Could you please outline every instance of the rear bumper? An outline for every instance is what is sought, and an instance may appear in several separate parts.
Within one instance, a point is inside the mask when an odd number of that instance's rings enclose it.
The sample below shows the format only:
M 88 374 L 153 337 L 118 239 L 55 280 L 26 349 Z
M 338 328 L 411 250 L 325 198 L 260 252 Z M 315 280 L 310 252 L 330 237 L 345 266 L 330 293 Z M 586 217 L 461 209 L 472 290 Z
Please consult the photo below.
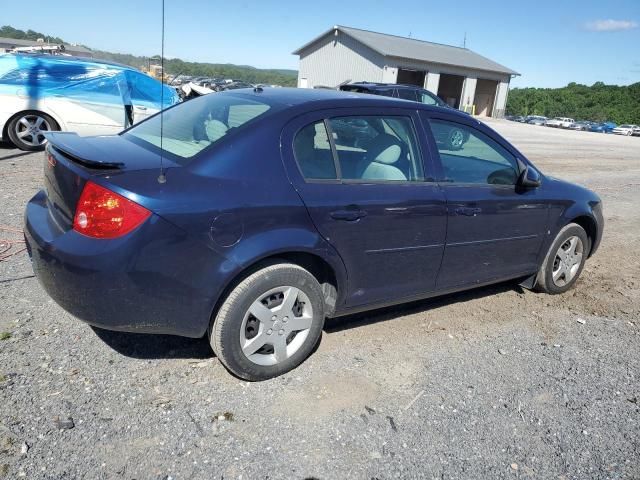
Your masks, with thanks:
M 98 240 L 86 237 L 72 230 L 63 231 L 55 222 L 49 213 L 45 194 L 41 191 L 33 197 L 27 205 L 25 217 L 25 237 L 34 272 L 46 292 L 64 309 L 84 322 L 104 329 L 135 332 L 172 334 L 191 337 L 201 337 L 206 331 L 217 296 L 215 285 L 220 283 L 218 273 L 228 266 L 222 257 L 198 242 L 193 240 L 183 231 L 155 215 L 133 232 L 117 240 Z

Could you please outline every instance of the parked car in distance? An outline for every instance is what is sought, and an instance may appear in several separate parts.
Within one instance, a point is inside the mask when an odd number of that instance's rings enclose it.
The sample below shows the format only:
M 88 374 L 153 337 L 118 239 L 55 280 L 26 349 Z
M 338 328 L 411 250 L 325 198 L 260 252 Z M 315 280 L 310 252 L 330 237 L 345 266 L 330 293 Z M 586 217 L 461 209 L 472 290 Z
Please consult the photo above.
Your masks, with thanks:
M 180 101 L 176 90 L 145 74 L 130 67 L 104 61 L 67 56 L 39 54 L 0 54 L 0 140 L 10 141 L 19 149 L 33 151 L 43 149 L 46 142 L 45 133 L 57 130 L 77 132 L 82 135 L 114 134 L 133 124 L 145 119 L 162 109 L 161 96 L 165 108 Z
M 640 136 L 640 126 L 639 126 L 635 128 L 634 127 L 632 134 L 634 136 Z
M 587 131 L 591 128 L 590 127 L 593 122 L 587 121 L 578 121 L 573 123 L 567 128 L 574 130 L 583 131 Z
M 207 335 L 218 358 L 234 374 L 249 380 L 263 380 L 292 370 L 312 353 L 321 336 L 325 319 L 509 280 L 556 295 L 573 288 L 587 260 L 598 249 L 603 229 L 601 199 L 585 188 L 542 174 L 521 152 L 489 127 L 460 111 L 384 97 L 323 90 L 281 88 L 237 90 L 203 96 L 172 107 L 118 135 L 83 138 L 71 133 L 50 133 L 44 165 L 45 188 L 28 201 L 25 214 L 25 238 L 35 274 L 49 295 L 71 314 L 101 329 L 172 334 L 197 338 Z M 454 129 L 466 132 L 468 140 L 458 151 L 434 140 Z M 159 183 L 159 152 L 164 156 L 165 182 Z M 368 141 L 360 143 L 351 140 L 367 133 Z
M 418 102 L 426 105 L 430 105 L 460 111 L 448 105 L 436 95 L 425 89 L 412 85 L 378 83 L 356 82 L 340 86 L 339 90 L 347 92 L 362 93 L 378 95 Z M 466 132 L 454 128 L 447 131 L 440 132 L 436 139 L 437 143 L 446 144 L 450 150 L 457 150 L 461 148 L 468 139 Z
M 615 123 L 611 122 L 603 122 L 601 123 L 594 123 L 590 125 L 589 130 L 590 132 L 607 133 L 611 133 L 612 130 L 617 126 Z
M 341 85 L 338 90 L 350 92 L 365 93 L 404 99 L 419 102 L 428 105 L 434 105 L 446 108 L 452 108 L 436 95 L 428 90 L 412 85 L 377 83 L 363 82 L 356 82 L 348 84 Z
M 634 129 L 640 128 L 636 125 L 630 124 L 624 124 L 616 127 L 612 129 L 612 133 L 618 135 L 632 136 Z
M 526 123 L 540 126 L 545 125 L 546 121 L 547 121 L 547 117 L 541 116 L 537 116 L 533 115 L 535 116 L 530 116 L 526 117 Z
M 570 118 L 564 117 L 555 117 L 552 119 L 550 119 L 545 122 L 545 125 L 550 127 L 561 128 L 569 128 L 570 125 L 574 123 L 574 120 Z

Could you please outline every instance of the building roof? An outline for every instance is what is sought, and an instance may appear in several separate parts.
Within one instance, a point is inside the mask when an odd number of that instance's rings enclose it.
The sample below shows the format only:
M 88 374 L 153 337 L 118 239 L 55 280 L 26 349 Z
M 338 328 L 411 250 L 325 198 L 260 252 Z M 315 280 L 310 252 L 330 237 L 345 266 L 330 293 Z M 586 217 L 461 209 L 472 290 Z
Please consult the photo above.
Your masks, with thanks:
M 466 48 L 458 47 L 410 38 L 391 35 L 348 27 L 342 26 L 334 26 L 333 28 L 320 35 L 296 50 L 293 54 L 299 55 L 308 47 L 328 34 L 338 31 L 350 36 L 373 50 L 386 57 L 396 57 L 441 64 L 457 66 L 480 70 L 503 73 L 514 75 L 519 75 L 519 73 L 472 51 Z
M 19 47 L 34 46 L 59 45 L 55 43 L 44 43 L 31 40 L 23 39 L 17 39 L 5 37 L 0 37 L 0 45 L 13 46 Z M 91 50 L 85 47 L 77 45 L 64 44 L 66 50 L 77 53 L 92 53 Z

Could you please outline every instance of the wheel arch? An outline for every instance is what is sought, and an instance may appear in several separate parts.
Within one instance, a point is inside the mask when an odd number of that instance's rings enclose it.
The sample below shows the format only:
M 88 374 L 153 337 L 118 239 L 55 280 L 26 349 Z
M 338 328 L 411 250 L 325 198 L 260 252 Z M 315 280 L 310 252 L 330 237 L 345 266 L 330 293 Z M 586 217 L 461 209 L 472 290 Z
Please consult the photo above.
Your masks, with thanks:
M 330 259 L 330 255 L 325 255 L 316 250 L 311 250 L 303 248 L 289 248 L 266 253 L 244 264 L 233 274 L 222 288 L 211 313 L 210 326 L 212 325 L 222 304 L 234 288 L 247 277 L 259 270 L 273 264 L 282 263 L 292 263 L 308 270 L 320 283 L 324 295 L 325 309 L 325 314 L 330 317 L 344 297 L 347 282 L 346 273 L 342 260 L 338 257 Z
M 595 219 L 588 215 L 583 214 L 575 217 L 567 223 L 574 223 L 582 227 L 585 231 L 589 240 L 589 250 L 588 257 L 590 257 L 593 251 L 593 247 L 597 239 L 598 234 L 597 227 L 598 229 Z

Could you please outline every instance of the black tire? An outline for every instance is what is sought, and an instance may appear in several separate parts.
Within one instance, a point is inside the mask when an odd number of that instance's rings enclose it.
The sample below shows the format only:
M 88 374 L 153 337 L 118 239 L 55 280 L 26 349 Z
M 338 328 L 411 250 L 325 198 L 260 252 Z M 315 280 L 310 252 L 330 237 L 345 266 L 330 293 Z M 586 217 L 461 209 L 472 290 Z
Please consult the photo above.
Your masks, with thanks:
M 574 286 L 584 267 L 590 248 L 590 241 L 584 229 L 579 224 L 571 223 L 562 228 L 551 245 L 539 270 L 537 277 L 536 290 L 550 294 L 560 294 L 566 292 Z M 576 271 L 571 279 L 565 283 L 560 285 L 554 281 L 553 275 L 554 269 L 559 261 L 556 256 L 561 246 L 565 245 L 571 237 L 579 237 L 582 246 L 581 261 Z
M 14 116 L 7 124 L 7 133 L 10 140 L 18 149 L 26 151 L 36 151 L 43 150 L 46 145 L 46 140 L 39 134 L 28 136 L 29 141 L 18 136 L 18 130 L 28 128 L 19 123 L 22 119 L 27 118 L 42 119 L 42 126 L 46 128 L 40 128 L 40 131 L 55 131 L 59 130 L 59 126 L 55 120 L 47 114 L 37 111 L 24 111 Z
M 299 365 L 310 355 L 320 339 L 325 318 L 323 296 L 321 286 L 313 275 L 298 265 L 286 263 L 280 263 L 268 266 L 250 275 L 238 284 L 223 302 L 209 330 L 209 336 L 211 347 L 223 365 L 236 376 L 251 381 L 265 380 L 286 373 Z M 272 365 L 261 365 L 249 359 L 242 349 L 241 338 L 250 339 L 247 335 L 248 322 L 241 337 L 245 315 L 260 328 L 272 328 L 267 322 L 263 322 L 249 314 L 250 307 L 263 296 L 272 290 L 285 286 L 296 287 L 306 296 L 312 309 L 311 324 L 303 341 L 296 351 L 287 358 Z M 285 325 L 275 323 L 272 339 L 278 340 L 276 330 Z M 287 346 L 294 340 L 298 333 L 293 333 L 286 337 Z M 260 349 L 256 354 L 271 358 L 268 352 L 271 345 L 261 347 L 268 353 L 260 354 Z M 275 343 L 271 347 L 275 352 Z

